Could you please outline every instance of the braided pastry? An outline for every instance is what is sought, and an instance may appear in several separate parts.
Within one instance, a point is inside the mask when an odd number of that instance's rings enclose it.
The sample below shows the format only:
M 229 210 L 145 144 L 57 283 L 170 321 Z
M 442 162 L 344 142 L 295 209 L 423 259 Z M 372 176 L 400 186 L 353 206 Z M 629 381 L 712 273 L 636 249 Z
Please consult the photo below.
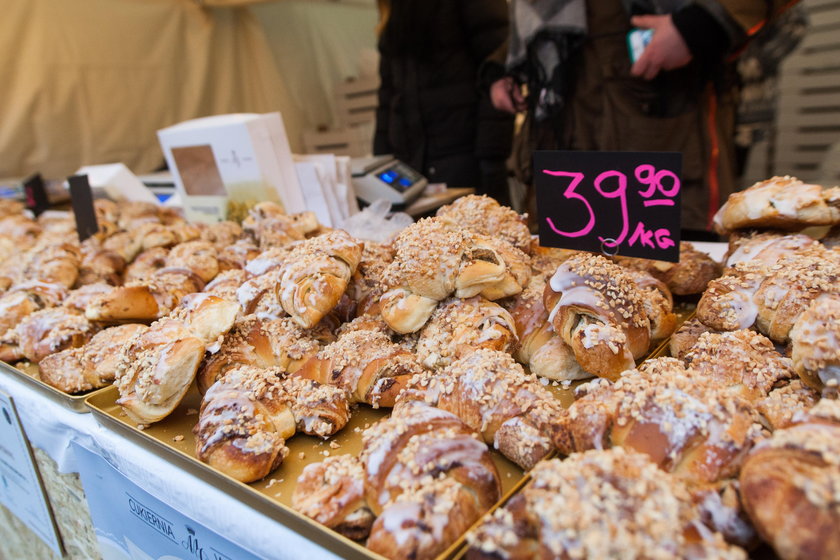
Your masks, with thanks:
M 510 208 L 499 204 L 496 200 L 485 195 L 468 195 L 438 209 L 436 215 L 445 221 L 457 226 L 466 228 L 481 234 L 500 238 L 522 251 L 528 253 L 531 247 L 531 236 L 527 223 L 527 215 L 520 215 Z
M 119 349 L 128 341 L 140 334 L 146 327 L 139 324 L 127 324 L 108 328 L 97 333 L 83 346 L 75 348 L 69 348 L 45 357 L 39 362 L 39 374 L 42 381 L 62 391 L 73 394 L 91 390 L 105 386 L 114 381 L 119 357 Z
M 353 540 L 362 540 L 368 536 L 374 517 L 365 499 L 364 486 L 365 475 L 363 466 L 357 457 L 350 455 L 340 455 L 326 458 L 323 462 L 307 465 L 298 479 L 292 498 L 292 507 L 304 515 Z
M 468 534 L 469 550 L 466 557 L 470 559 L 591 558 L 671 558 L 746 559 L 746 554 L 740 549 L 727 545 L 721 535 L 702 525 L 701 514 L 688 491 L 678 479 L 660 471 L 645 455 L 619 449 L 605 450 L 594 450 L 574 455 L 563 461 L 553 459 L 537 465 L 532 472 L 533 481 L 510 500 L 507 505 L 484 520 L 475 531 Z
M 618 446 L 629 448 L 646 454 L 661 468 L 693 483 L 706 484 L 729 478 L 736 473 L 755 436 L 753 425 L 755 414 L 749 403 L 737 396 L 726 392 L 711 381 L 689 370 L 678 360 L 671 358 L 658 358 L 644 362 L 641 369 L 625 371 L 615 383 L 598 379 L 578 388 L 578 398 L 560 419 L 561 430 L 559 441 L 561 452 L 566 453 Z
M 0 297 L 0 335 L 17 326 L 24 317 L 40 309 L 59 306 L 69 293 L 63 285 L 33 281 L 16 285 Z
M 673 310 L 673 298 L 671 292 L 665 283 L 659 280 L 649 273 L 645 271 L 633 269 L 628 269 L 629 276 L 636 284 L 642 293 L 642 300 L 645 312 L 648 317 L 650 325 L 650 336 L 652 340 L 661 340 L 671 335 L 676 327 L 676 316 Z
M 775 432 L 771 438 L 759 443 L 746 459 L 740 475 L 741 492 L 744 505 L 761 536 L 771 544 L 781 559 L 823 559 L 836 558 L 840 545 L 840 499 L 840 401 L 823 399 L 807 413 L 794 416 L 792 426 Z
M 478 294 L 490 300 L 496 300 L 518 294 L 527 286 L 531 276 L 531 264 L 529 256 L 503 239 L 493 237 L 476 235 L 476 239 L 493 249 L 506 266 L 501 279 L 484 287 Z M 456 290 L 457 297 L 466 297 L 460 295 Z
M 823 295 L 815 299 L 804 313 L 799 316 L 790 333 L 792 345 L 792 356 L 794 370 L 808 385 L 818 391 L 827 388 L 835 392 L 840 388 L 840 294 Z
M 278 297 L 284 310 L 302 327 L 309 328 L 316 324 L 337 305 L 347 288 L 349 280 L 356 269 L 361 258 L 363 245 L 341 230 L 335 230 L 324 235 L 307 240 L 293 249 L 281 267 L 280 283 L 277 289 Z
M 84 345 L 97 330 L 83 315 L 77 311 L 63 307 L 54 307 L 36 311 L 23 318 L 15 329 L 15 338 L 20 348 L 22 356 L 32 362 L 37 363 L 49 355 L 68 348 L 76 348 Z
M 487 349 L 481 349 L 453 363 L 448 367 L 438 372 L 427 371 L 412 378 L 408 387 L 400 396 L 395 412 L 414 401 L 421 401 L 456 415 L 467 425 L 481 434 L 485 441 L 511 460 L 526 469 L 530 468 L 554 449 L 554 442 L 559 435 L 562 406 L 536 378 L 525 374 L 521 367 L 506 353 Z
M 715 385 L 733 394 L 752 402 L 767 397 L 773 388 L 796 377 L 790 359 L 781 356 L 776 350 L 772 342 L 764 336 L 749 330 L 739 330 L 731 332 L 702 334 L 695 345 L 684 357 L 685 366 Z
M 572 350 L 583 370 L 594 375 L 615 379 L 622 371 L 634 367 L 636 359 L 642 357 L 648 350 L 650 342 L 650 323 L 644 308 L 643 295 L 625 269 L 600 256 L 587 253 L 578 253 L 562 263 L 550 280 L 544 293 L 544 308 L 550 309 L 549 318 L 555 331 Z
M 840 223 L 840 187 L 825 189 L 819 185 L 807 184 L 793 177 L 785 176 L 771 178 L 757 183 L 742 191 L 733 193 L 717 212 L 714 218 L 714 225 L 717 232 L 723 234 L 734 230 L 748 228 L 774 228 L 788 230 L 800 230 L 809 226 L 826 225 L 834 225 Z
M 363 433 L 362 462 L 365 468 L 365 492 L 369 508 L 379 516 L 374 523 L 367 544 L 372 551 L 394 558 L 434 558 L 451 544 L 501 497 L 501 489 L 498 474 L 487 448 L 466 425 L 451 413 L 419 403 L 409 403 L 391 416 L 375 424 Z
M 774 341 L 783 344 L 788 342 L 791 329 L 798 318 L 808 307 L 813 300 L 821 294 L 840 294 L 840 260 L 829 251 L 820 251 L 821 254 L 795 255 L 783 258 L 775 266 L 771 267 L 769 276 L 762 282 L 753 297 L 757 307 L 756 328 Z
M 218 351 L 206 357 L 200 366 L 196 379 L 199 390 L 202 394 L 214 383 L 223 377 L 227 371 L 233 368 L 246 365 L 260 368 L 279 367 L 285 372 L 292 373 L 300 369 L 305 362 L 334 338 L 328 330 L 322 327 L 306 330 L 301 328 L 289 318 L 273 320 L 263 320 L 255 316 L 248 316 L 237 321 L 225 337 Z
M 438 307 L 420 333 L 416 348 L 417 357 L 423 365 L 429 368 L 443 367 L 476 349 L 485 348 L 511 353 L 517 342 L 516 327 L 513 319 L 503 307 L 480 296 L 467 299 L 452 298 L 444 302 Z
M 242 482 L 251 482 L 263 478 L 276 468 L 289 453 L 285 441 L 295 433 L 296 429 L 308 434 L 326 437 L 343 428 L 349 419 L 350 412 L 346 398 L 340 390 L 298 378 L 285 378 L 281 368 L 264 369 L 248 366 L 243 366 L 231 370 L 208 390 L 203 399 L 197 424 L 194 428 L 196 439 L 196 455 L 201 461 Z
M 457 227 L 435 218 L 426 218 L 404 229 L 394 241 L 395 257 L 383 273 L 384 292 L 380 300 L 381 314 L 390 327 L 398 333 L 405 334 L 418 331 L 428 320 L 438 303 L 454 293 L 458 297 L 471 297 L 477 295 L 486 287 L 496 284 L 504 279 L 507 271 L 505 263 L 489 243 L 482 243 L 470 231 Z
M 580 367 L 571 348 L 557 335 L 548 319 L 548 313 L 543 304 L 543 297 L 547 280 L 544 275 L 534 275 L 524 291 L 506 302 L 505 306 L 513 318 L 516 326 L 516 331 L 519 342 L 513 354 L 517 361 L 527 366 L 531 372 L 541 377 L 556 380 L 574 380 L 592 377 Z
M 368 404 L 374 407 L 393 407 L 398 394 L 413 375 L 423 371 L 414 354 L 395 343 L 385 334 L 380 331 L 364 330 L 357 330 L 344 333 L 334 342 L 326 346 L 306 362 L 295 375 L 338 387 L 344 390 L 350 397 L 351 402 Z
M 115 383 L 121 395 L 117 401 L 131 419 L 138 423 L 149 424 L 165 418 L 176 408 L 186 394 L 194 379 L 207 346 L 214 342 L 231 328 L 239 309 L 237 304 L 206 294 L 191 294 L 183 299 L 180 306 L 169 316 L 157 321 L 121 348 Z

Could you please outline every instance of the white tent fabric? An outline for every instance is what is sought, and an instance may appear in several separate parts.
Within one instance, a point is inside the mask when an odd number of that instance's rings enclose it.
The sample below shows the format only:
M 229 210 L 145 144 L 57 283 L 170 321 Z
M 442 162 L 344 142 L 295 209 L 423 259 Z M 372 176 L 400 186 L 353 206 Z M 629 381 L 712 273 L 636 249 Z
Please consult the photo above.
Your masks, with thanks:
M 348 47 L 349 36 L 338 30 L 349 16 L 325 15 L 323 28 L 310 15 L 332 5 L 356 12 L 357 21 L 371 21 L 367 42 L 373 45 L 374 6 L 298 1 L 257 4 L 244 0 L 61 0 L 3 0 L 0 22 L 0 51 L 6 64 L 0 65 L 0 177 L 24 176 L 37 171 L 49 178 L 63 177 L 83 165 L 123 162 L 136 173 L 147 173 L 164 163 L 155 131 L 181 121 L 211 114 L 281 111 L 293 149 L 300 151 L 302 129 L 324 122 L 320 117 L 331 112 L 331 100 L 324 87 L 342 78 L 358 55 L 358 40 Z

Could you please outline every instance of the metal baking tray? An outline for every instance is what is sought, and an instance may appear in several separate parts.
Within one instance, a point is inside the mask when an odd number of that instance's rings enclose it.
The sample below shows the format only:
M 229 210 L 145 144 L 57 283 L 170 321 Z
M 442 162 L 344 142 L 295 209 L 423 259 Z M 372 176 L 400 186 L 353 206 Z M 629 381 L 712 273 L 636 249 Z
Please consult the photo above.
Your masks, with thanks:
M 78 413 L 86 413 L 90 412 L 89 408 L 85 405 L 85 400 L 90 396 L 108 388 L 108 387 L 93 390 L 77 394 L 69 394 L 45 383 L 40 378 L 38 365 L 30 362 L 20 362 L 14 366 L 0 360 L 0 371 L 14 378 L 19 379 L 69 410 Z
M 248 484 L 240 482 L 198 460 L 195 455 L 195 439 L 192 430 L 198 419 L 201 397 L 194 385 L 183 401 L 172 414 L 162 421 L 141 429 L 126 416 L 116 401 L 119 395 L 116 387 L 109 387 L 88 397 L 85 402 L 102 426 L 113 429 L 152 452 L 165 454 L 187 472 L 223 490 L 255 509 L 344 558 L 362 559 L 383 558 L 367 549 L 361 544 L 346 538 L 291 509 L 291 499 L 298 477 L 306 465 L 325 459 L 326 454 L 359 454 L 361 450 L 361 432 L 369 425 L 386 416 L 390 411 L 361 406 L 354 410 L 349 423 L 343 430 L 326 440 L 301 434 L 294 435 L 286 444 L 291 451 L 280 467 L 263 480 Z M 503 503 L 525 483 L 526 477 L 522 469 L 491 448 L 491 453 L 500 476 L 503 495 L 497 506 Z M 439 560 L 450 559 L 465 546 L 465 534 L 438 557 Z

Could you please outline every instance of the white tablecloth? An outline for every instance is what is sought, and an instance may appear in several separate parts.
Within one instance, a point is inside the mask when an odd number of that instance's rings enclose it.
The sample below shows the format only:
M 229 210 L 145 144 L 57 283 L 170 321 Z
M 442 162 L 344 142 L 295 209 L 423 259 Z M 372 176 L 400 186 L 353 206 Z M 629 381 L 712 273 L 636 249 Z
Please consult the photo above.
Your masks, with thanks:
M 12 396 L 29 440 L 33 446 L 42 449 L 56 462 L 61 472 L 78 472 L 70 443 L 74 441 L 105 458 L 119 471 L 138 486 L 159 500 L 227 539 L 261 557 L 269 559 L 303 558 L 314 559 L 339 558 L 332 553 L 194 476 L 118 434 L 100 425 L 91 414 L 79 414 L 65 408 L 5 372 L 0 371 L 0 390 Z

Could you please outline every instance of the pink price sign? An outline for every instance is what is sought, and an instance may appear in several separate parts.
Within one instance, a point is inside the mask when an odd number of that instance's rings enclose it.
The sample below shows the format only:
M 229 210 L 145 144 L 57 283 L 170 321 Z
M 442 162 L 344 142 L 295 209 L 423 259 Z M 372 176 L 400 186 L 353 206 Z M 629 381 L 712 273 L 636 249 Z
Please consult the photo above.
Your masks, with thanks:
M 669 152 L 611 152 L 539 151 L 534 154 L 534 173 L 541 245 L 677 262 L 679 258 L 682 154 Z

